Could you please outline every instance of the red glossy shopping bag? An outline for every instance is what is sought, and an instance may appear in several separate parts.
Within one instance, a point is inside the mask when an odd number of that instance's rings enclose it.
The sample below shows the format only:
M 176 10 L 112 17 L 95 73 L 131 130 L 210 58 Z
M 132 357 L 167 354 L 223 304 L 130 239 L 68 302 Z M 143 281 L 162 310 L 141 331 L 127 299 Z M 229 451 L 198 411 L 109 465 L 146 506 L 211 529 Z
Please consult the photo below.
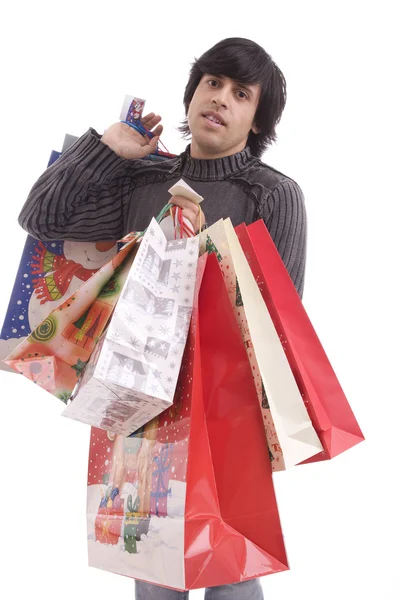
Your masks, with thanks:
M 93 566 L 169 588 L 184 590 L 234 583 L 288 569 L 264 429 L 249 363 L 216 258 L 208 256 L 198 301 L 194 311 L 173 406 L 126 439 L 119 435 L 110 440 L 105 431 L 92 428 L 89 470 L 88 509 L 89 563 Z
M 288 569 L 278 512 L 266 439 L 257 396 L 249 362 L 215 255 L 209 257 L 200 292 L 198 336 L 195 344 L 194 381 L 191 433 L 189 446 L 188 483 L 185 536 L 185 562 L 188 587 L 203 587 L 235 582 Z
M 347 399 L 289 275 L 264 222 L 260 220 L 247 227 L 242 224 L 235 229 L 240 242 L 281 340 L 293 373 L 315 429 L 325 450 L 305 461 L 307 463 L 330 459 L 340 454 L 364 440 L 363 435 Z

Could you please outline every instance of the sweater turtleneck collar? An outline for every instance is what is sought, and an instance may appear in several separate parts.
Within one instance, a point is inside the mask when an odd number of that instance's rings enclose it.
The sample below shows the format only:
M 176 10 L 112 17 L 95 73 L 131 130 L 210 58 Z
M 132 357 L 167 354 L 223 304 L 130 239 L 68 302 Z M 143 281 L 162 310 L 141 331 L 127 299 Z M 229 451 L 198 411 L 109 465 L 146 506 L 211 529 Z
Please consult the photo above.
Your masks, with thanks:
M 249 146 L 236 154 L 216 159 L 199 159 L 190 157 L 190 144 L 180 156 L 181 174 L 192 178 L 206 180 L 222 180 L 236 172 L 243 170 L 254 158 L 251 154 Z

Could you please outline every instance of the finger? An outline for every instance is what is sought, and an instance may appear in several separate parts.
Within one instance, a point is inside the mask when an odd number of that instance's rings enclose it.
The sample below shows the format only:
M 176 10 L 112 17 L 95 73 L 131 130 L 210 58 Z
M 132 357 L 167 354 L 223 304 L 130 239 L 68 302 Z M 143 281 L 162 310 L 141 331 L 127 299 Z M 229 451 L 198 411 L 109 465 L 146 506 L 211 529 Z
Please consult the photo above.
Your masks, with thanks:
M 153 112 L 150 113 L 142 117 L 142 123 L 145 124 L 150 120 L 155 117 L 155 113 Z
M 200 208 L 200 206 L 194 203 L 190 200 L 181 196 L 172 196 L 168 202 L 172 204 L 178 206 L 182 209 L 182 213 L 191 223 L 195 231 L 198 231 L 200 227 L 200 223 L 204 224 L 205 221 L 204 216 Z
M 141 121 L 145 124 L 148 124 L 154 120 L 158 120 L 159 121 L 161 120 L 161 116 L 159 115 L 157 115 L 153 112 L 150 113 L 142 117 Z
M 172 195 L 169 201 L 174 204 L 183 208 L 189 201 L 185 197 L 178 195 Z
M 146 140 L 146 142 L 147 142 L 155 136 L 160 137 L 163 131 L 163 127 L 164 126 L 160 125 L 153 131 L 151 131 L 151 135 L 145 134 L 143 134 L 143 136 Z
M 157 115 L 156 115 L 151 118 L 147 120 L 146 121 L 142 120 L 142 124 L 148 129 L 151 130 L 155 128 L 160 122 L 161 120 L 161 116 Z
M 152 131 L 153 135 L 160 137 L 163 131 L 163 127 L 164 126 L 160 125 L 157 127 Z
M 148 154 L 154 153 L 156 151 L 159 138 L 157 135 L 150 140 L 148 144 L 147 144 L 142 148 L 146 148 L 148 150 L 147 153 Z
M 177 195 L 172 195 L 170 201 L 171 202 L 176 205 L 189 210 L 192 210 L 194 214 L 198 214 L 198 213 L 200 209 L 199 205 L 195 203 L 187 198 L 183 196 Z

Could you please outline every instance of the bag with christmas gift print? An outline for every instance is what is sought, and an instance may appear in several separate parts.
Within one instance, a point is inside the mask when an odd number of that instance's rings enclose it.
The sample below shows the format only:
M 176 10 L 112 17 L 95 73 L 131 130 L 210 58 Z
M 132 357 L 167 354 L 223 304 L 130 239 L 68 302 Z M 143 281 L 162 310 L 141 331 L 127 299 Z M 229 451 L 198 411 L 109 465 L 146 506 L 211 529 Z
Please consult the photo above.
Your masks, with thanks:
M 272 479 L 272 474 L 257 396 L 248 359 L 219 267 L 214 256 L 203 255 L 199 260 L 199 281 L 203 264 L 207 262 L 200 290 L 198 312 L 196 300 L 173 406 L 129 437 L 118 436 L 96 428 L 92 429 L 89 460 L 88 505 L 89 565 L 177 590 L 186 590 L 233 583 L 286 570 L 288 566 Z
M 304 462 L 313 462 L 332 458 L 363 441 L 364 437 L 350 406 L 289 275 L 266 227 L 261 220 L 249 226 L 241 225 L 235 230 L 253 275 L 257 281 L 260 292 L 272 318 L 292 371 L 314 427 L 323 446 L 323 450 Z
M 105 264 L 85 281 L 60 304 L 42 321 L 31 332 L 4 360 L 7 365 L 30 380 L 66 403 L 70 397 L 83 370 L 100 336 L 108 323 L 135 255 L 139 236 L 131 236 L 122 249 Z
M 305 408 L 304 403 L 291 370 L 270 315 L 261 295 L 256 281 L 248 265 L 231 223 L 229 219 L 219 221 L 203 232 L 201 244 L 202 250 L 213 251 L 217 256 L 234 313 L 238 324 L 251 366 L 263 422 L 273 471 L 278 471 L 288 468 L 320 452 L 322 447 Z

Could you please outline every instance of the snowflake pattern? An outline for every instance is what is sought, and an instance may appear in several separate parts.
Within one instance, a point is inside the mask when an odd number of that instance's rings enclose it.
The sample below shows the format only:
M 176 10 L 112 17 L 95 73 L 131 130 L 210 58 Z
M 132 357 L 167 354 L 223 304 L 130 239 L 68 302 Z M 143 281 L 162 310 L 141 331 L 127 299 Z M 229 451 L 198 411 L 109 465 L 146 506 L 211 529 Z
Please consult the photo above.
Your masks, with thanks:
M 136 325 L 137 324 L 137 320 L 135 316 L 134 318 L 130 313 L 126 312 L 125 314 L 126 322 L 132 325 Z
M 160 333 L 164 336 L 166 336 L 166 337 L 170 335 L 170 331 L 171 331 L 169 327 L 165 326 L 160 326 L 159 329 Z
M 117 330 L 114 331 L 113 330 L 110 336 L 110 340 L 115 342 L 119 342 L 121 337 L 121 333 Z
M 133 349 L 135 350 L 139 350 L 140 346 L 140 340 L 134 336 L 132 337 L 130 337 L 130 343 Z

